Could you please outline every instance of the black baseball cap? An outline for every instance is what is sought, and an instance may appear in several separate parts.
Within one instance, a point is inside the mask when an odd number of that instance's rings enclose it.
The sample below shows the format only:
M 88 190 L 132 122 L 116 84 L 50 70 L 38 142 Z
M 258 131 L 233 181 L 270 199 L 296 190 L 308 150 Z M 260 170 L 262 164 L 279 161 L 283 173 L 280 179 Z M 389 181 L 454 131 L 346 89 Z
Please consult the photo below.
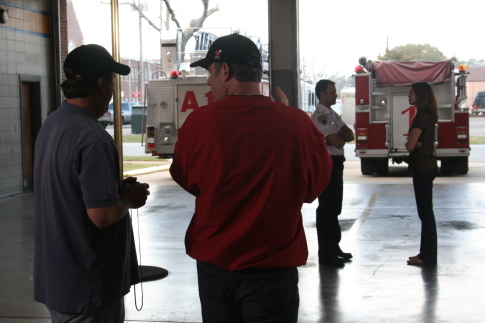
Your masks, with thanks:
M 65 59 L 63 67 L 66 78 L 70 80 L 95 80 L 101 77 L 109 74 L 113 72 L 122 75 L 128 75 L 130 72 L 130 67 L 126 65 L 116 62 L 108 51 L 102 46 L 95 44 L 90 44 L 86 45 L 81 45 L 70 52 Z
M 214 62 L 221 62 L 245 64 L 249 62 L 257 62 L 261 63 L 261 54 L 255 43 L 250 39 L 244 36 L 236 34 L 229 35 L 217 38 L 210 47 L 205 58 L 190 64 L 190 67 L 195 67 L 199 66 L 206 69 Z

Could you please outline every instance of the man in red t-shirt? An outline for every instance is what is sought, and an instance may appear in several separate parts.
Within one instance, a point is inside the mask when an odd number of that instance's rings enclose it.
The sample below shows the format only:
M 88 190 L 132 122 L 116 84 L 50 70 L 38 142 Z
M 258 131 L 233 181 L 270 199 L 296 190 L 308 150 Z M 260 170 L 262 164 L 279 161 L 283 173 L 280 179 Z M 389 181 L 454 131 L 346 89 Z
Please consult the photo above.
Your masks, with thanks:
M 215 102 L 200 108 L 190 114 L 180 129 L 170 172 L 174 180 L 196 198 L 195 212 L 187 231 L 185 241 L 187 254 L 197 260 L 199 291 L 203 322 L 297 322 L 299 304 L 297 267 L 306 264 L 308 252 L 301 214 L 302 203 L 312 203 L 329 183 L 332 163 L 321 134 L 305 113 L 297 108 L 274 102 L 271 98 L 262 96 L 259 87 L 262 75 L 261 55 L 255 44 L 244 36 L 234 34 L 216 39 L 205 58 L 190 65 L 206 68 L 210 73 L 208 80 Z

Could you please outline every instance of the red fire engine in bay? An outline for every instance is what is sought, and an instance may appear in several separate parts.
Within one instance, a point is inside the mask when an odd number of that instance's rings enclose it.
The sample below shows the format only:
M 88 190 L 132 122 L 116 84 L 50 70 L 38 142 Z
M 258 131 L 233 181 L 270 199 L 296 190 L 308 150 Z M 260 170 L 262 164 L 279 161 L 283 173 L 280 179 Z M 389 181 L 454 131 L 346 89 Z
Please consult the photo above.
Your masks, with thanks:
M 418 81 L 428 82 L 432 87 L 438 102 L 438 120 L 436 127 L 435 155 L 440 162 L 440 170 L 442 174 L 466 174 L 468 170 L 468 157 L 470 153 L 469 138 L 469 113 L 465 109 L 467 96 L 466 87 L 467 67 L 462 65 L 458 67 L 455 59 L 438 62 L 416 61 L 371 61 L 361 58 L 356 69 L 355 80 L 355 108 L 356 156 L 360 158 L 362 175 L 377 174 L 387 174 L 389 159 L 396 163 L 407 162 L 409 154 L 404 146 L 413 118 L 416 114 L 416 107 L 409 105 L 408 96 L 411 84 Z

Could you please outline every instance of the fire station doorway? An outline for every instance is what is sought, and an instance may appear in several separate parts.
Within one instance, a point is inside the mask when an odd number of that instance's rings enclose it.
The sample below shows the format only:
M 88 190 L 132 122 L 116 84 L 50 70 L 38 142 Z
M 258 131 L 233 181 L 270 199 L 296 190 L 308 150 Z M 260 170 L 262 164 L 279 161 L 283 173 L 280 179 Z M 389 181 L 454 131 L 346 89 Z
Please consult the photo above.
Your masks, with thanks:
M 21 129 L 22 169 L 23 191 L 25 192 L 32 191 L 34 186 L 33 179 L 34 151 L 35 141 L 41 126 L 41 80 L 40 76 L 24 75 L 20 75 L 20 95 Z

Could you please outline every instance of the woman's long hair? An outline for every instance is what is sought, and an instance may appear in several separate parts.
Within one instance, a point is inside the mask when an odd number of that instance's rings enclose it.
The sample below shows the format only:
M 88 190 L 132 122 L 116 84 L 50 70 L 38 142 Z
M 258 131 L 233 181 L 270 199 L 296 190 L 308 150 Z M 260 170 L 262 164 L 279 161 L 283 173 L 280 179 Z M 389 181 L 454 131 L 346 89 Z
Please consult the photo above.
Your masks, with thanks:
M 427 110 L 431 113 L 435 120 L 439 119 L 438 118 L 438 110 L 437 101 L 434 93 L 432 87 L 428 83 L 424 82 L 414 82 L 411 86 L 415 94 L 417 103 L 416 104 L 417 110 Z

